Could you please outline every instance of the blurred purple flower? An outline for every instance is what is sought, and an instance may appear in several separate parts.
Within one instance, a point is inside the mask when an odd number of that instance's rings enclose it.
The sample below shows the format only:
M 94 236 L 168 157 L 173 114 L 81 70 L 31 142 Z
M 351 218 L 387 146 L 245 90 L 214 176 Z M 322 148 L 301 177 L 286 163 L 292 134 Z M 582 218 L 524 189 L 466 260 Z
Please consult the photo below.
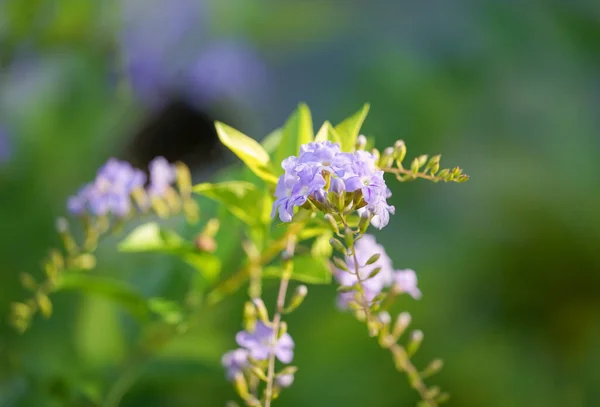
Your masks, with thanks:
M 239 348 L 228 352 L 224 354 L 221 361 L 223 366 L 227 371 L 227 377 L 229 380 L 233 380 L 235 376 L 249 366 L 248 355 L 248 350 Z
M 175 182 L 176 176 L 176 171 L 175 166 L 171 164 L 163 157 L 157 157 L 149 163 L 150 179 L 150 185 L 148 191 L 151 196 L 161 196 L 169 186 Z
M 136 169 L 128 163 L 114 159 L 110 159 L 104 166 L 100 168 L 94 181 L 86 185 L 79 190 L 77 194 L 69 198 L 67 203 L 67 207 L 70 212 L 75 215 L 81 215 L 89 213 L 95 216 L 101 216 L 111 214 L 120 217 L 126 216 L 131 210 L 132 205 L 130 196 L 135 189 L 145 186 L 146 176 L 141 170 Z
M 279 387 L 284 388 L 290 387 L 294 380 L 294 375 L 292 374 L 282 374 L 284 375 L 277 376 L 276 379 L 276 383 Z
M 127 75 L 135 95 L 151 107 L 160 107 L 173 94 L 184 97 L 189 102 L 195 105 L 204 105 L 223 98 L 231 98 L 243 101 L 260 88 L 264 74 L 264 65 L 253 49 L 241 42 L 227 41 L 210 42 L 206 26 L 208 8 L 205 1 L 195 0 L 132 0 L 125 4 L 122 11 L 124 28 L 121 37 L 121 49 Z
M 8 161 L 11 155 L 12 151 L 11 145 L 7 132 L 0 128 L 0 164 L 4 163 Z
M 273 328 L 269 327 L 262 322 L 258 321 L 253 332 L 243 331 L 238 332 L 236 338 L 237 344 L 248 350 L 251 357 L 257 360 L 267 360 L 272 352 L 277 358 L 283 363 L 290 363 L 293 358 L 294 341 L 288 333 L 284 333 L 273 345 Z
M 377 243 L 374 236 L 366 234 L 356 243 L 355 248 L 359 269 L 359 273 L 367 301 L 372 301 L 375 296 L 379 294 L 387 287 L 391 286 L 393 290 L 400 294 L 407 293 L 415 299 L 421 298 L 421 292 L 417 286 L 417 277 L 415 272 L 409 269 L 403 270 L 394 270 L 393 265 L 383 246 Z M 334 274 L 336 279 L 341 286 L 352 286 L 359 281 L 356 275 L 340 269 L 335 269 Z M 353 300 L 355 292 L 349 292 L 347 293 L 341 293 L 338 298 L 338 305 L 343 309 L 347 308 L 349 302 Z M 356 269 L 353 256 L 346 256 L 345 260 L 348 267 L 352 272 Z M 380 254 L 379 258 L 372 264 L 366 265 L 367 261 L 375 254 Z M 381 269 L 374 277 L 368 278 L 371 273 L 377 268 Z
M 392 263 L 383 246 L 377 243 L 375 237 L 367 234 L 362 237 L 355 245 L 355 250 L 358 263 L 359 276 L 360 276 L 366 299 L 370 301 L 386 287 L 390 285 L 393 281 L 393 276 L 394 272 Z M 336 268 L 334 275 L 338 282 L 342 286 L 352 286 L 359 281 L 356 275 Z M 349 302 L 355 297 L 353 292 L 339 294 L 338 304 L 342 308 L 346 308 Z M 355 264 L 353 256 L 346 256 L 345 260 L 348 267 L 353 273 L 355 269 Z M 368 260 L 375 254 L 380 254 L 379 260 L 370 265 L 365 265 Z M 380 272 L 374 277 L 368 278 L 371 272 L 377 268 L 381 268 Z
M 414 270 L 408 269 L 396 271 L 394 275 L 394 281 L 393 288 L 399 293 L 407 293 L 415 299 L 421 298 L 422 294 L 420 290 L 417 286 L 417 278 L 416 274 Z

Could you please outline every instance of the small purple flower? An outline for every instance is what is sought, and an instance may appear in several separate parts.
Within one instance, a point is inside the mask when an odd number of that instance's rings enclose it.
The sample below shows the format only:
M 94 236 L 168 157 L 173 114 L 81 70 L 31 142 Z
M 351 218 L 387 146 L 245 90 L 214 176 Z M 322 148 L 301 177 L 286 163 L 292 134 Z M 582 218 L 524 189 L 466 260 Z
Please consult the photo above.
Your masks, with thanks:
M 394 271 L 391 260 L 385 251 L 384 247 L 377 243 L 373 235 L 364 235 L 355 245 L 355 251 L 358 262 L 359 272 L 366 298 L 369 302 L 386 287 L 392 283 Z M 351 286 L 357 283 L 358 279 L 356 275 L 336 268 L 335 276 L 341 286 Z M 341 293 L 338 302 L 341 308 L 346 308 L 348 304 L 354 297 L 354 293 Z M 355 269 L 354 256 L 346 256 L 346 263 L 352 273 Z M 370 265 L 365 264 L 374 254 L 380 254 L 379 260 Z M 377 268 L 381 269 L 375 277 L 368 278 L 371 272 Z
M 241 372 L 249 366 L 248 355 L 248 350 L 239 348 L 228 352 L 223 355 L 221 362 L 223 366 L 227 369 L 227 378 L 232 381 L 236 375 Z
M 273 345 L 273 328 L 266 325 L 259 321 L 256 325 L 254 332 L 240 331 L 236 336 L 236 340 L 238 345 L 248 350 L 250 357 L 256 360 L 267 360 L 272 352 L 277 358 L 283 363 L 290 363 L 293 358 L 294 341 L 288 333 L 283 334 Z
M 129 214 L 132 208 L 131 195 L 136 188 L 142 188 L 145 184 L 146 176 L 141 170 L 133 168 L 129 163 L 111 158 L 104 166 L 100 168 L 94 181 L 86 185 L 79 190 L 77 194 L 69 198 L 67 202 L 67 207 L 70 213 L 77 215 L 81 215 L 89 213 L 95 216 L 101 216 L 112 214 L 118 217 L 123 217 Z
M 407 293 L 415 299 L 421 298 L 422 294 L 417 285 L 417 277 L 415 272 L 411 269 L 407 269 L 403 270 L 399 270 L 395 272 L 394 277 L 393 289 L 400 293 Z
M 276 377 L 276 383 L 279 387 L 284 388 L 290 387 L 294 380 L 294 375 L 290 373 L 286 374 L 284 374 Z
M 374 236 L 366 234 L 355 244 L 355 251 L 359 267 L 359 275 L 361 279 L 366 299 L 371 301 L 386 288 L 391 286 L 397 293 L 407 293 L 416 299 L 420 298 L 421 293 L 417 286 L 417 280 L 416 273 L 412 270 L 394 270 L 391 259 L 387 254 L 383 246 L 377 243 Z M 336 279 L 341 286 L 352 286 L 358 282 L 357 275 L 335 268 L 334 275 Z M 343 309 L 347 308 L 349 303 L 354 299 L 355 292 L 341 293 L 338 298 L 338 305 Z M 346 256 L 345 260 L 350 271 L 354 272 L 355 265 L 353 256 Z M 372 264 L 366 265 L 367 261 L 375 254 L 380 254 L 379 258 Z M 379 273 L 373 277 L 369 278 L 370 273 L 377 268 L 380 268 Z
M 176 181 L 176 171 L 175 166 L 171 164 L 163 157 L 157 157 L 149 164 L 150 178 L 149 194 L 152 196 L 159 196 L 163 195 L 168 187 Z

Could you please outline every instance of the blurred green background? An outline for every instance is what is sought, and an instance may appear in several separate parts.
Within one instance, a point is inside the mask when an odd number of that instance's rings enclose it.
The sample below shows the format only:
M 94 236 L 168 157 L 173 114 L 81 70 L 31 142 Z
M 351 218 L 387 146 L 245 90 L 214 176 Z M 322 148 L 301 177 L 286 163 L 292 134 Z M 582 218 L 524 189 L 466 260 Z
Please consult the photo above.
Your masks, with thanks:
M 392 186 L 397 214 L 378 236 L 399 268 L 415 268 L 424 296 L 419 302 L 403 299 L 398 307 L 412 312 L 415 326 L 425 332 L 425 342 L 415 360 L 423 365 L 434 357 L 443 357 L 447 366 L 433 381 L 452 394 L 451 406 L 575 407 L 600 405 L 600 174 L 593 162 L 600 152 L 600 3 L 593 0 L 504 1 L 499 0 L 341 1 L 221 0 L 0 0 L 0 315 L 0 406 L 93 406 L 129 360 L 141 335 L 136 324 L 106 300 L 66 292 L 55 295 L 55 313 L 50 320 L 36 319 L 33 328 L 21 337 L 5 324 L 10 302 L 24 298 L 18 276 L 23 270 L 41 276 L 40 261 L 55 243 L 54 221 L 65 212 L 65 201 L 110 156 L 125 158 L 143 167 L 155 154 L 183 160 L 193 168 L 196 180 L 210 179 L 231 160 L 216 144 L 210 121 L 220 119 L 259 139 L 282 123 L 300 100 L 309 103 L 317 127 L 325 119 L 337 122 L 367 101 L 373 106 L 363 129 L 382 148 L 402 137 L 412 155 L 442 153 L 446 166 L 460 165 L 472 178 L 467 184 L 435 185 L 424 181 Z M 277 401 L 281 406 L 410 406 L 417 400 L 403 376 L 395 372 L 389 355 L 368 338 L 363 326 L 335 308 L 335 286 L 313 287 L 304 305 L 288 319 L 296 345 L 297 380 Z M 234 334 L 240 327 L 243 292 L 206 315 L 201 324 L 142 365 L 120 405 L 125 406 L 220 406 L 235 396 L 219 363 L 221 353 L 234 347 Z M 100 248 L 99 272 L 130 281 L 147 295 L 177 295 L 187 268 L 159 256 L 118 255 L 111 240 Z M 275 286 L 265 294 L 272 299 Z

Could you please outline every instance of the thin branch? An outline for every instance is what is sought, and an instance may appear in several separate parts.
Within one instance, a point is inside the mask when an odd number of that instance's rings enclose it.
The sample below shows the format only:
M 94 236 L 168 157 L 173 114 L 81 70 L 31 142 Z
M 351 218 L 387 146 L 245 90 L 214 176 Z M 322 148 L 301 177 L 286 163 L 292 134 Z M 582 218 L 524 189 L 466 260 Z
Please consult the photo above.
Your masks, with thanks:
M 287 290 L 293 269 L 292 259 L 295 246 L 295 240 L 294 236 L 290 236 L 288 239 L 287 249 L 285 254 L 286 258 L 282 277 L 276 302 L 276 311 L 273 320 L 273 329 L 272 346 L 277 343 L 281 321 L 281 315 L 284 309 Z M 269 354 L 267 380 L 265 395 L 265 407 L 270 407 L 273 394 L 273 384 L 275 373 L 275 352 L 273 351 Z

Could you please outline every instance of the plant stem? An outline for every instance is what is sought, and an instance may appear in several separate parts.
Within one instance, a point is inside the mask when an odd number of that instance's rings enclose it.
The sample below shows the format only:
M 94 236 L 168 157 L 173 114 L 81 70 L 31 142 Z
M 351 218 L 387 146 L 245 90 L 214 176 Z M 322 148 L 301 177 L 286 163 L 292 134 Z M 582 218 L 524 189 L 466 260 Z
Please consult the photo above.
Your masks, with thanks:
M 401 362 L 397 364 L 399 369 L 404 370 L 408 377 L 410 385 L 418 392 L 423 402 L 425 402 L 428 407 L 438 407 L 437 402 L 428 395 L 428 390 L 419 373 L 418 369 L 411 362 L 405 349 L 395 341 L 392 336 L 389 340 L 391 344 L 388 348 L 393 355 L 395 360 Z
M 405 179 L 400 179 L 400 174 L 405 175 L 411 178 L 421 178 L 429 180 L 435 182 L 441 181 L 444 179 L 436 176 L 429 175 L 423 172 L 419 172 L 415 173 L 412 170 L 403 168 L 382 168 L 383 172 L 391 173 L 396 175 L 399 181 L 405 181 Z
M 292 259 L 295 246 L 295 236 L 290 236 L 287 243 L 286 256 L 282 277 L 276 302 L 276 311 L 273 318 L 273 331 L 272 344 L 277 343 L 281 321 L 281 315 L 285 305 L 286 294 L 293 269 Z M 267 381 L 265 393 L 265 402 L 264 407 L 270 407 L 273 394 L 273 384 L 275 373 L 275 354 L 273 350 L 269 356 L 268 364 Z

